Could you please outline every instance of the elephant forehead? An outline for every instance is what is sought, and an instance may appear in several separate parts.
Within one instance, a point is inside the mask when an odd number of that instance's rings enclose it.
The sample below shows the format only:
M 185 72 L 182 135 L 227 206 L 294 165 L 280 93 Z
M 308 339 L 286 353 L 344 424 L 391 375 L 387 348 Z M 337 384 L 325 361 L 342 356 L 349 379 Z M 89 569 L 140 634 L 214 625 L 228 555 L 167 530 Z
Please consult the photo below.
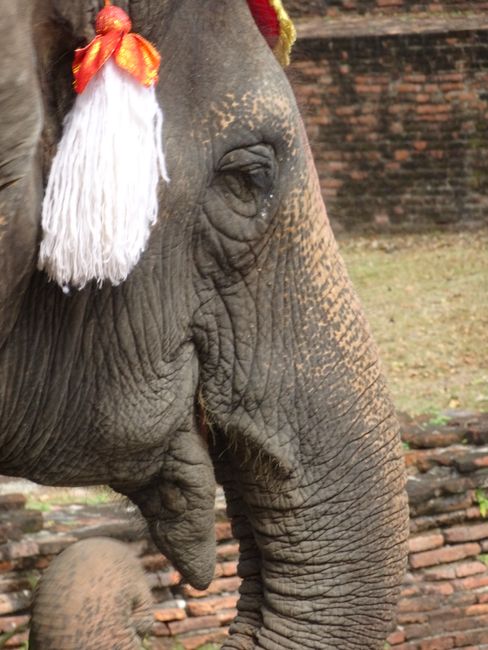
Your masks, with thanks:
M 222 96 L 214 98 L 210 103 L 207 120 L 217 134 L 222 134 L 237 126 L 240 130 L 254 131 L 259 130 L 264 126 L 278 130 L 283 134 L 294 135 L 296 131 L 296 116 L 291 100 L 267 84 L 263 84 L 263 86 L 247 90 L 241 93 L 235 91 L 225 92 Z

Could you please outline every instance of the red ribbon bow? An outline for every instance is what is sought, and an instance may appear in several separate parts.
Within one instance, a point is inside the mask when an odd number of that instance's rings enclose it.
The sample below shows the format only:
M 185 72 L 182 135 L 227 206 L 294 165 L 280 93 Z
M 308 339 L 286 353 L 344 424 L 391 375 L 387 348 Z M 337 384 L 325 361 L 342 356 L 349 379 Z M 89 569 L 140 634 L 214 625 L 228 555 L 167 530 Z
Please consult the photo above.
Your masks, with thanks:
M 156 49 L 145 39 L 141 36 L 130 32 L 132 25 L 130 18 L 121 8 L 110 5 L 110 0 L 105 0 L 105 7 L 99 12 L 96 22 L 96 37 L 87 47 L 76 50 L 73 64 L 74 88 L 77 93 L 82 93 L 91 80 L 109 59 L 113 58 L 118 67 L 130 74 L 144 86 L 149 87 L 157 83 L 160 64 L 160 56 Z

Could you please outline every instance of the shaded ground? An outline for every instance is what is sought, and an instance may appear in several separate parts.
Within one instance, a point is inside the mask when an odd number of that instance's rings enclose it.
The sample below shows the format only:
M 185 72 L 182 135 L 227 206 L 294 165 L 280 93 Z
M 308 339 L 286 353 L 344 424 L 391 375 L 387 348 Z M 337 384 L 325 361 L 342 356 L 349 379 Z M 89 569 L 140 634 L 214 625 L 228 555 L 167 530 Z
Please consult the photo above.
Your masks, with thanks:
M 448 408 L 455 409 L 488 410 L 488 229 L 474 232 L 444 232 L 388 236 L 361 237 L 340 241 L 341 249 L 353 281 L 362 300 L 378 345 L 397 408 L 412 414 L 426 412 L 437 413 Z

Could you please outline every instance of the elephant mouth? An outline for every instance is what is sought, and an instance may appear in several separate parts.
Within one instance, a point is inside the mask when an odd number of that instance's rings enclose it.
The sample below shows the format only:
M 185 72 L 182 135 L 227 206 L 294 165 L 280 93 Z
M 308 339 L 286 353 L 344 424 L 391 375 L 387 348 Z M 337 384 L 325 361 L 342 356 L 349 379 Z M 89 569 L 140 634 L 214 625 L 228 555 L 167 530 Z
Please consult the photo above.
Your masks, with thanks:
M 152 538 L 160 550 L 173 564 L 187 582 L 197 589 L 205 589 L 214 577 L 216 557 L 215 522 L 215 500 L 216 486 L 214 468 L 208 446 L 209 429 L 201 409 L 197 404 L 197 412 L 192 429 L 187 431 L 177 431 L 173 436 L 158 474 L 145 486 L 127 491 L 119 487 L 115 488 L 127 496 L 138 506 L 148 525 Z

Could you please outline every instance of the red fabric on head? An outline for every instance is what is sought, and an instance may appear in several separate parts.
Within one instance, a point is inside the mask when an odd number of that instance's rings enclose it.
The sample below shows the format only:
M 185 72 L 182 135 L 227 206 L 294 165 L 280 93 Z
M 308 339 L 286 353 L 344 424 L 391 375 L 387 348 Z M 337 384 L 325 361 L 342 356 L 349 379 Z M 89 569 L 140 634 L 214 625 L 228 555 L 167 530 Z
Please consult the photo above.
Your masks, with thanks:
M 268 0 L 248 0 L 248 5 L 258 27 L 271 48 L 274 49 L 278 42 L 281 31 L 277 13 Z

